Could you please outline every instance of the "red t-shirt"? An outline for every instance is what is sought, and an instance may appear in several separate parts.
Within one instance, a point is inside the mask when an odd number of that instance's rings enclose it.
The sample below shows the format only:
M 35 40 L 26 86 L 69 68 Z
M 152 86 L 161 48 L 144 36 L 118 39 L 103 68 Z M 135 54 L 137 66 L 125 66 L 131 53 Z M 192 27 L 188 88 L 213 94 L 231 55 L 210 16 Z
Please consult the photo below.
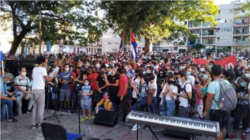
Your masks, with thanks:
M 125 85 L 128 84 L 128 79 L 126 75 L 124 73 L 124 75 L 120 77 L 119 84 L 119 92 L 118 93 L 119 97 L 122 96 L 123 93 L 125 89 Z M 127 95 L 127 91 L 123 94 L 126 95 Z
M 90 84 L 90 86 L 91 86 L 93 90 L 97 90 L 97 77 L 100 75 L 97 73 L 92 73 L 88 75 L 88 80 Z

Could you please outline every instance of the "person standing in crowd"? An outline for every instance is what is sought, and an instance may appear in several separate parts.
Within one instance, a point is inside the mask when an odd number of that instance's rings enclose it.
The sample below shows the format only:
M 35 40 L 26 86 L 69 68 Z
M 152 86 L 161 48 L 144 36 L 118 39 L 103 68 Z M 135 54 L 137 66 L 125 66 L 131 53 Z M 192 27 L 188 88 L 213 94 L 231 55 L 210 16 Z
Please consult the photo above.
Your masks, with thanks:
M 147 99 L 148 111 L 152 113 L 156 114 L 158 113 L 157 104 L 157 86 L 155 82 L 155 75 L 151 74 L 149 75 L 148 90 Z
M 216 140 L 223 140 L 226 135 L 226 128 L 225 130 L 226 125 L 225 121 L 227 113 L 228 112 L 220 110 L 215 101 L 213 100 L 218 100 L 220 95 L 220 89 L 219 82 L 216 80 L 219 80 L 221 75 L 223 71 L 221 66 L 219 65 L 214 65 L 212 68 L 213 81 L 209 83 L 207 91 L 207 93 L 208 91 L 205 105 L 205 109 L 202 115 L 204 117 L 208 116 L 207 115 L 208 110 L 210 109 L 209 117 L 211 121 L 214 121 L 219 122 L 220 128 L 220 132 L 221 130 L 220 136 L 216 137 Z M 231 83 L 226 82 L 229 84 Z
M 84 86 L 83 84 L 81 92 L 82 96 L 81 102 L 82 112 L 83 116 L 85 116 L 85 119 L 90 119 L 91 117 L 92 101 L 92 96 L 93 92 L 90 85 L 89 86 L 89 82 L 86 78 L 84 81 Z M 85 111 L 85 110 L 89 111 L 86 113 L 88 114 L 87 117 L 85 112 Z
M 110 100 L 117 104 L 118 106 L 119 102 L 119 99 L 117 95 L 118 94 L 119 86 L 118 88 L 119 84 L 119 76 L 116 72 L 116 71 L 113 67 L 109 67 L 108 75 L 107 78 L 106 85 L 108 86 L 108 90 L 110 94 Z
M 60 84 L 61 82 L 60 93 L 60 109 L 62 112 L 63 108 L 63 104 L 65 97 L 66 99 L 67 106 L 68 112 L 69 114 L 70 112 L 70 103 L 71 91 L 70 86 L 71 88 L 71 84 L 73 80 L 73 76 L 71 72 L 69 70 L 69 64 L 65 64 L 64 67 L 63 71 L 60 73 L 58 78 L 59 82 Z
M 91 87 L 93 91 L 92 100 L 92 101 L 93 106 L 94 108 L 97 103 L 98 88 L 97 87 L 97 79 L 99 75 L 97 72 L 96 68 L 94 66 L 93 68 L 89 68 L 89 73 L 87 78 Z
M 193 85 L 195 84 L 195 78 L 192 74 L 192 68 L 191 67 L 187 67 L 186 72 L 188 77 L 187 78 L 188 82 Z
M 249 79 L 247 78 L 243 78 L 239 80 L 240 84 L 240 87 L 236 89 L 237 96 L 238 100 L 238 103 L 235 110 L 235 119 L 233 129 L 234 129 L 233 133 L 229 136 L 229 139 L 237 138 L 237 131 L 239 128 L 240 121 L 242 120 L 242 126 L 243 124 L 241 135 L 240 135 L 243 140 L 246 140 L 247 138 L 245 132 L 247 129 L 249 122 L 249 95 L 247 85 L 248 87 Z
M 8 121 L 13 122 L 17 122 L 17 120 L 14 116 L 13 109 L 13 101 L 17 100 L 16 99 L 16 98 L 17 97 L 13 96 L 13 92 L 8 92 L 6 88 L 6 83 L 9 83 L 11 79 L 11 77 L 5 76 L 3 78 L 1 74 L 0 79 L 0 92 L 1 104 L 7 105 L 8 109 L 8 117 L 9 115 Z M 9 96 L 11 97 L 8 97 Z
M 176 95 L 178 95 L 178 89 L 176 85 L 175 87 L 175 80 L 173 75 L 170 75 L 167 82 L 164 86 L 160 96 L 166 101 L 162 103 L 166 103 L 166 115 L 169 116 L 174 116 L 175 108 L 175 103 Z
M 192 86 L 189 82 L 188 80 L 187 82 L 187 73 L 183 72 L 185 71 L 180 71 L 178 77 L 179 75 L 178 80 L 179 82 L 180 80 L 182 84 L 181 87 L 182 90 L 180 91 L 179 98 L 180 103 L 179 106 L 178 115 L 181 117 L 189 118 L 187 117 L 189 117 L 190 105 L 188 102 L 188 98 L 191 99 L 192 99 Z
M 140 80 L 139 73 L 142 73 L 142 70 L 137 69 L 136 71 L 135 69 L 135 74 L 131 80 L 131 85 L 134 85 L 138 90 L 139 88 Z M 131 88 L 133 88 L 132 95 L 132 101 L 131 105 L 133 106 L 137 101 L 137 93 L 133 87 Z
M 133 110 L 144 111 L 145 108 L 147 104 L 147 97 L 146 99 L 147 93 L 147 85 L 144 79 L 144 77 L 142 72 L 141 70 L 138 74 L 139 81 L 139 85 L 137 86 L 136 84 L 138 83 L 132 83 L 131 85 L 133 89 L 136 93 L 136 97 L 137 99 L 135 103 L 133 104 L 132 109 Z M 140 127 L 136 125 L 138 124 L 135 124 L 132 129 L 132 131 L 135 131 Z
M 32 88 L 33 98 L 33 102 L 32 119 L 32 129 L 40 128 L 40 126 L 43 120 L 44 111 L 45 103 L 45 89 L 44 91 L 45 85 L 45 80 L 48 82 L 52 80 L 58 73 L 59 72 L 55 72 L 53 76 L 49 77 L 48 77 L 46 69 L 43 66 L 45 62 L 45 58 L 41 56 L 39 56 L 36 60 L 38 67 L 35 67 L 33 70 L 33 84 Z
M 195 95 L 195 104 L 197 111 L 199 115 L 199 117 L 202 117 L 203 109 L 203 99 L 204 95 L 201 91 L 201 90 L 203 87 L 201 84 L 202 78 L 200 77 L 196 77 L 195 80 L 195 85 L 193 85 L 193 87 Z
M 27 96 L 27 94 L 30 94 L 30 80 L 27 76 L 26 78 L 26 68 L 22 67 L 21 66 L 19 73 L 20 75 L 16 77 L 15 78 L 14 83 L 15 81 L 15 89 L 14 91 L 16 95 L 20 95 L 16 98 L 17 110 L 17 112 L 19 116 L 22 115 L 22 104 L 23 98 Z M 32 103 L 32 99 L 30 99 L 29 102 L 30 105 Z M 31 112 L 31 110 L 27 110 L 30 112 Z
M 120 103 L 123 115 L 122 120 L 122 122 L 126 122 L 126 116 L 128 112 L 127 111 L 127 97 L 128 83 L 128 79 L 126 75 L 126 70 L 123 68 L 118 68 L 117 71 L 120 77 L 119 86 L 118 96 L 120 99 Z
M 107 78 L 105 74 L 105 68 L 102 67 L 100 70 L 100 74 L 97 78 L 97 88 L 99 93 L 97 95 L 97 102 L 99 102 L 102 98 L 104 94 L 107 90 L 106 82 Z

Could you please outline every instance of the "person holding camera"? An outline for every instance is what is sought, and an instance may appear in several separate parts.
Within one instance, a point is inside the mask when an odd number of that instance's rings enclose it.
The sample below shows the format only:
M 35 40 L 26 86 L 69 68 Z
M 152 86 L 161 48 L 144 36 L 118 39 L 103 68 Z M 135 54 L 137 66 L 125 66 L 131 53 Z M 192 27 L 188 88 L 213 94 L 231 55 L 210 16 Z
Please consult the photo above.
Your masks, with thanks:
M 19 72 L 20 75 L 14 78 L 16 79 L 14 80 L 15 86 L 15 91 L 14 89 L 15 95 L 20 95 L 16 98 L 17 110 L 18 115 L 22 115 L 22 102 L 24 97 L 27 97 L 27 94 L 30 94 L 30 80 L 27 76 L 26 78 L 26 68 L 24 67 L 22 67 Z M 31 99 L 30 97 L 29 104 L 32 103 L 32 98 Z M 28 110 L 28 112 L 31 112 L 31 110 Z M 27 100 L 28 100 L 28 98 L 24 98 Z M 30 96 L 32 96 L 31 94 Z
M 7 77 L 6 76 L 2 78 L 2 76 L 0 76 L 0 94 L 1 104 L 7 105 L 8 109 L 8 117 L 9 115 L 8 121 L 12 122 L 16 122 L 18 121 L 14 118 L 13 107 L 13 101 L 17 100 L 16 99 L 16 97 L 12 95 L 14 94 L 12 93 L 7 91 L 6 87 L 6 83 L 9 83 L 11 78 Z M 12 97 L 7 97 L 10 96 Z

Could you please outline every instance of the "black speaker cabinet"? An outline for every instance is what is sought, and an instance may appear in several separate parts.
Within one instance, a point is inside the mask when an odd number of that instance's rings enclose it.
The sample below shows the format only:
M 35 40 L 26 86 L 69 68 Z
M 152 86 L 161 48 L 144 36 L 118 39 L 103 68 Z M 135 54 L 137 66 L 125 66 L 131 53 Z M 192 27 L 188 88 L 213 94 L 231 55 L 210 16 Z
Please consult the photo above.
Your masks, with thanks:
M 19 75 L 19 67 L 18 60 L 5 60 L 5 68 L 9 70 L 9 72 L 13 74 L 14 76 L 15 77 Z
M 99 111 L 96 116 L 94 120 L 95 125 L 96 124 L 99 124 L 113 127 L 114 126 L 118 123 L 118 113 L 114 111 L 100 110 Z

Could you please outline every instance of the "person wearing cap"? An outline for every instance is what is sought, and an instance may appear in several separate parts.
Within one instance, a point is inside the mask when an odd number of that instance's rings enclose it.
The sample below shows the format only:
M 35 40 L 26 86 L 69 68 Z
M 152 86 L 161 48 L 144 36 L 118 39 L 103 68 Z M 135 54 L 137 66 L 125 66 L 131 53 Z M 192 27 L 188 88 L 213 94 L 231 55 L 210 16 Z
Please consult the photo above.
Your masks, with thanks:
M 0 78 L 0 92 L 1 104 L 7 105 L 8 109 L 8 117 L 9 115 L 8 121 L 12 122 L 16 122 L 18 121 L 14 118 L 13 107 L 13 102 L 14 100 L 15 102 L 16 98 L 17 97 L 13 96 L 13 93 L 7 91 L 6 87 L 6 83 L 9 83 L 10 82 L 10 78 L 5 76 L 5 77 L 2 78 L 2 75 Z M 12 97 L 8 97 L 8 95 L 10 96 Z

